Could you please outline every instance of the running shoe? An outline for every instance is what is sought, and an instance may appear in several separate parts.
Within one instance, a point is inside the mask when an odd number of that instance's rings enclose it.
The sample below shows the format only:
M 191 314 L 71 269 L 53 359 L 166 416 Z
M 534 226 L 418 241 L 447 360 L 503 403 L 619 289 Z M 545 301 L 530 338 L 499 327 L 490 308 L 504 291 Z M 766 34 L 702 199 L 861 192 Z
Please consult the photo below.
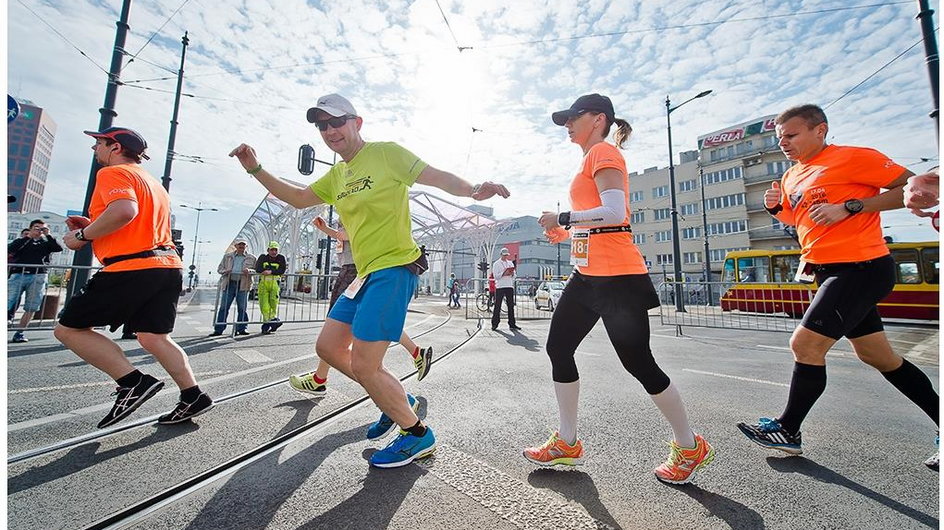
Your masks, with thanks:
M 560 438 L 558 432 L 554 432 L 547 441 L 541 446 L 526 448 L 523 452 L 523 456 L 530 461 L 538 465 L 544 466 L 565 465 L 573 466 L 582 464 L 583 454 L 583 449 L 582 442 L 578 439 L 572 447 Z
M 711 463 L 715 455 L 714 449 L 701 435 L 695 434 L 695 447 L 690 449 L 681 447 L 674 441 L 669 442 L 670 452 L 668 459 L 654 470 L 654 474 L 660 481 L 673 484 L 688 484 L 692 479 L 696 471 Z
M 936 449 L 935 454 L 928 458 L 924 463 L 928 468 L 934 471 L 939 471 L 939 434 L 935 439 L 935 445 Z
M 184 422 L 213 408 L 215 404 L 211 398 L 205 393 L 201 393 L 191 404 L 180 400 L 172 411 L 159 417 L 157 423 L 160 424 L 174 424 Z
M 313 371 L 302 375 L 290 375 L 289 382 L 290 386 L 295 390 L 299 392 L 313 395 L 319 397 L 323 397 L 326 393 L 327 388 L 326 383 L 317 383 L 314 378 L 316 372 Z
M 396 426 L 396 424 L 389 416 L 382 412 L 380 418 L 368 428 L 366 437 L 370 440 L 379 439 L 389 434 Z M 418 410 L 419 404 L 415 397 L 408 393 L 407 396 L 409 404 L 415 414 Z
M 383 449 L 376 452 L 370 457 L 370 464 L 376 467 L 385 468 L 392 468 L 404 466 L 416 460 L 430 456 L 436 449 L 435 437 L 432 430 L 427 426 L 426 433 L 420 438 L 406 431 L 400 430 L 398 436 Z
M 801 433 L 792 434 L 783 428 L 777 420 L 768 418 L 761 418 L 757 424 L 747 424 L 743 422 L 738 423 L 737 427 L 753 442 L 764 447 L 781 450 L 792 455 L 797 455 L 802 454 L 801 443 Z
M 25 337 L 23 332 L 15 332 L 12 338 L 11 342 L 16 343 L 23 343 L 28 342 L 28 339 Z
M 163 388 L 164 383 L 147 374 L 142 374 L 142 377 L 136 385 L 132 387 L 117 387 L 115 392 L 111 395 L 117 396 L 116 401 L 108 415 L 98 423 L 98 428 L 104 428 L 113 424 L 123 419 L 132 413 L 146 401 L 159 392 Z
M 417 370 L 417 381 L 421 381 L 426 376 L 431 365 L 433 354 L 432 346 L 427 348 L 419 348 L 419 354 L 413 358 L 414 365 Z

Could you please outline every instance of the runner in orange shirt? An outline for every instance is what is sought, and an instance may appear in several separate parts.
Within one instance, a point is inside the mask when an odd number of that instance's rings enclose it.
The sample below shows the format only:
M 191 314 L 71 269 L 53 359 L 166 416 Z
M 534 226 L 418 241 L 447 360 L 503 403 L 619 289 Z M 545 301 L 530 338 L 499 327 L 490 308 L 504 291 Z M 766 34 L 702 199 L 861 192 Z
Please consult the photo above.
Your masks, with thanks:
M 62 239 L 70 249 L 77 250 L 91 242 L 94 254 L 105 267 L 93 276 L 80 292 L 72 297 L 64 309 L 54 333 L 60 341 L 84 360 L 112 377 L 118 385 L 116 403 L 97 427 L 103 428 L 118 422 L 160 391 L 164 384 L 154 377 L 136 370 L 115 342 L 91 328 L 108 325 L 113 331 L 124 324 L 136 332 L 139 344 L 159 361 L 180 389 L 180 400 L 175 409 L 159 418 L 158 423 L 167 424 L 185 421 L 212 408 L 213 400 L 199 388 L 185 352 L 170 337 L 176 317 L 176 308 L 182 285 L 182 264 L 171 237 L 169 196 L 156 180 L 138 165 L 147 158 L 145 141 L 135 130 L 119 127 L 112 127 L 100 132 L 84 131 L 96 140 L 93 149 L 96 161 L 104 167 L 98 171 L 89 210 L 90 218 L 70 216 L 66 222 L 70 231 Z
M 625 162 L 619 150 L 632 132 L 629 123 L 616 117 L 610 99 L 597 93 L 579 97 L 570 108 L 551 115 L 555 124 L 566 127 L 571 141 L 581 147 L 584 155 L 582 167 L 570 186 L 572 211 L 560 213 L 544 212 L 539 221 L 552 244 L 571 237 L 572 262 L 577 266 L 554 311 L 546 346 L 551 361 L 554 386 L 559 408 L 560 428 L 544 445 L 524 449 L 524 457 L 539 465 L 580 464 L 584 453 L 582 443 L 577 437 L 577 407 L 580 382 L 574 356 L 577 347 L 601 318 L 610 339 L 624 368 L 640 382 L 670 424 L 674 434 L 669 458 L 653 471 L 660 481 L 678 484 L 690 482 L 696 471 L 711 462 L 715 452 L 705 439 L 692 431 L 680 393 L 653 358 L 649 343 L 650 333 L 647 310 L 660 305 L 642 255 L 633 242 L 629 220 L 629 187 Z M 615 123 L 615 146 L 604 141 Z
M 765 208 L 784 224 L 795 226 L 801 247 L 801 260 L 796 279 L 810 284 L 814 280 L 820 285 L 815 296 L 789 341 L 795 362 L 787 406 L 778 419 L 761 418 L 757 424 L 738 423 L 740 430 L 756 444 L 794 454 L 802 454 L 800 425 L 826 387 L 826 354 L 841 337 L 848 337 L 859 359 L 879 370 L 886 379 L 917 405 L 937 424 L 939 413 L 938 397 L 927 375 L 891 350 L 876 304 L 890 293 L 895 283 L 895 265 L 882 235 L 879 212 L 903 207 L 903 185 L 913 173 L 873 149 L 826 144 L 828 125 L 824 110 L 814 105 L 803 105 L 785 110 L 775 120 L 780 147 L 787 158 L 795 163 L 765 194 Z M 936 454 L 924 463 L 937 471 L 938 458 Z

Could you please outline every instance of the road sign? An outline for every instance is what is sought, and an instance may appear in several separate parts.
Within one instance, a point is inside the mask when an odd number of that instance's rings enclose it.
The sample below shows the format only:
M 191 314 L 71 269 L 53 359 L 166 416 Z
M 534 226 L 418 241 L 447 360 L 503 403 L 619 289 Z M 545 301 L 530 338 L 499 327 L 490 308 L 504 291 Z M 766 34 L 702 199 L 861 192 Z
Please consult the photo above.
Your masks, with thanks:
M 20 110 L 18 102 L 14 98 L 8 94 L 8 123 L 12 122 L 19 114 Z

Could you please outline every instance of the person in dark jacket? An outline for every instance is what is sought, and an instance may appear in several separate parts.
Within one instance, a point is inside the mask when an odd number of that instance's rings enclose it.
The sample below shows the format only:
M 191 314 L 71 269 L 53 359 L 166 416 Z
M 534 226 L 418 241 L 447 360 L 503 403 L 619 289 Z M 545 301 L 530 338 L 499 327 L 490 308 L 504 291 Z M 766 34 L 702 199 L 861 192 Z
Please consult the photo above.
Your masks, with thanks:
M 258 297 L 260 309 L 263 318 L 262 333 L 266 334 L 276 331 L 281 324 L 277 317 L 278 311 L 280 286 L 279 282 L 286 269 L 286 258 L 279 253 L 279 242 L 272 241 L 268 244 L 267 253 L 259 256 L 256 261 L 255 271 L 261 274 L 258 285 Z
M 25 291 L 26 297 L 23 307 L 24 311 L 19 323 L 20 328 L 26 328 L 36 311 L 40 309 L 47 282 L 47 269 L 41 265 L 49 265 L 49 256 L 54 252 L 59 252 L 63 250 L 60 244 L 51 236 L 45 222 L 40 219 L 31 221 L 28 235 L 15 240 L 8 245 L 8 255 L 11 264 L 8 282 L 8 317 L 12 317 L 21 296 Z M 12 343 L 28 342 L 23 331 L 16 331 L 12 338 Z

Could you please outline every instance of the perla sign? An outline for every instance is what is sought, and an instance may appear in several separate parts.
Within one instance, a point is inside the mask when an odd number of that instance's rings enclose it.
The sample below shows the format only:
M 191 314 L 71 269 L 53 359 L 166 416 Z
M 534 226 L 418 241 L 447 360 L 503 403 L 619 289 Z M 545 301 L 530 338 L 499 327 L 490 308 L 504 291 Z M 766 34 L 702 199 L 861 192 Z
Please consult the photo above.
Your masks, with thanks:
M 775 130 L 774 116 L 768 118 L 742 126 L 710 134 L 699 138 L 699 149 L 710 148 L 730 142 L 740 140 L 748 136 L 759 134 Z

